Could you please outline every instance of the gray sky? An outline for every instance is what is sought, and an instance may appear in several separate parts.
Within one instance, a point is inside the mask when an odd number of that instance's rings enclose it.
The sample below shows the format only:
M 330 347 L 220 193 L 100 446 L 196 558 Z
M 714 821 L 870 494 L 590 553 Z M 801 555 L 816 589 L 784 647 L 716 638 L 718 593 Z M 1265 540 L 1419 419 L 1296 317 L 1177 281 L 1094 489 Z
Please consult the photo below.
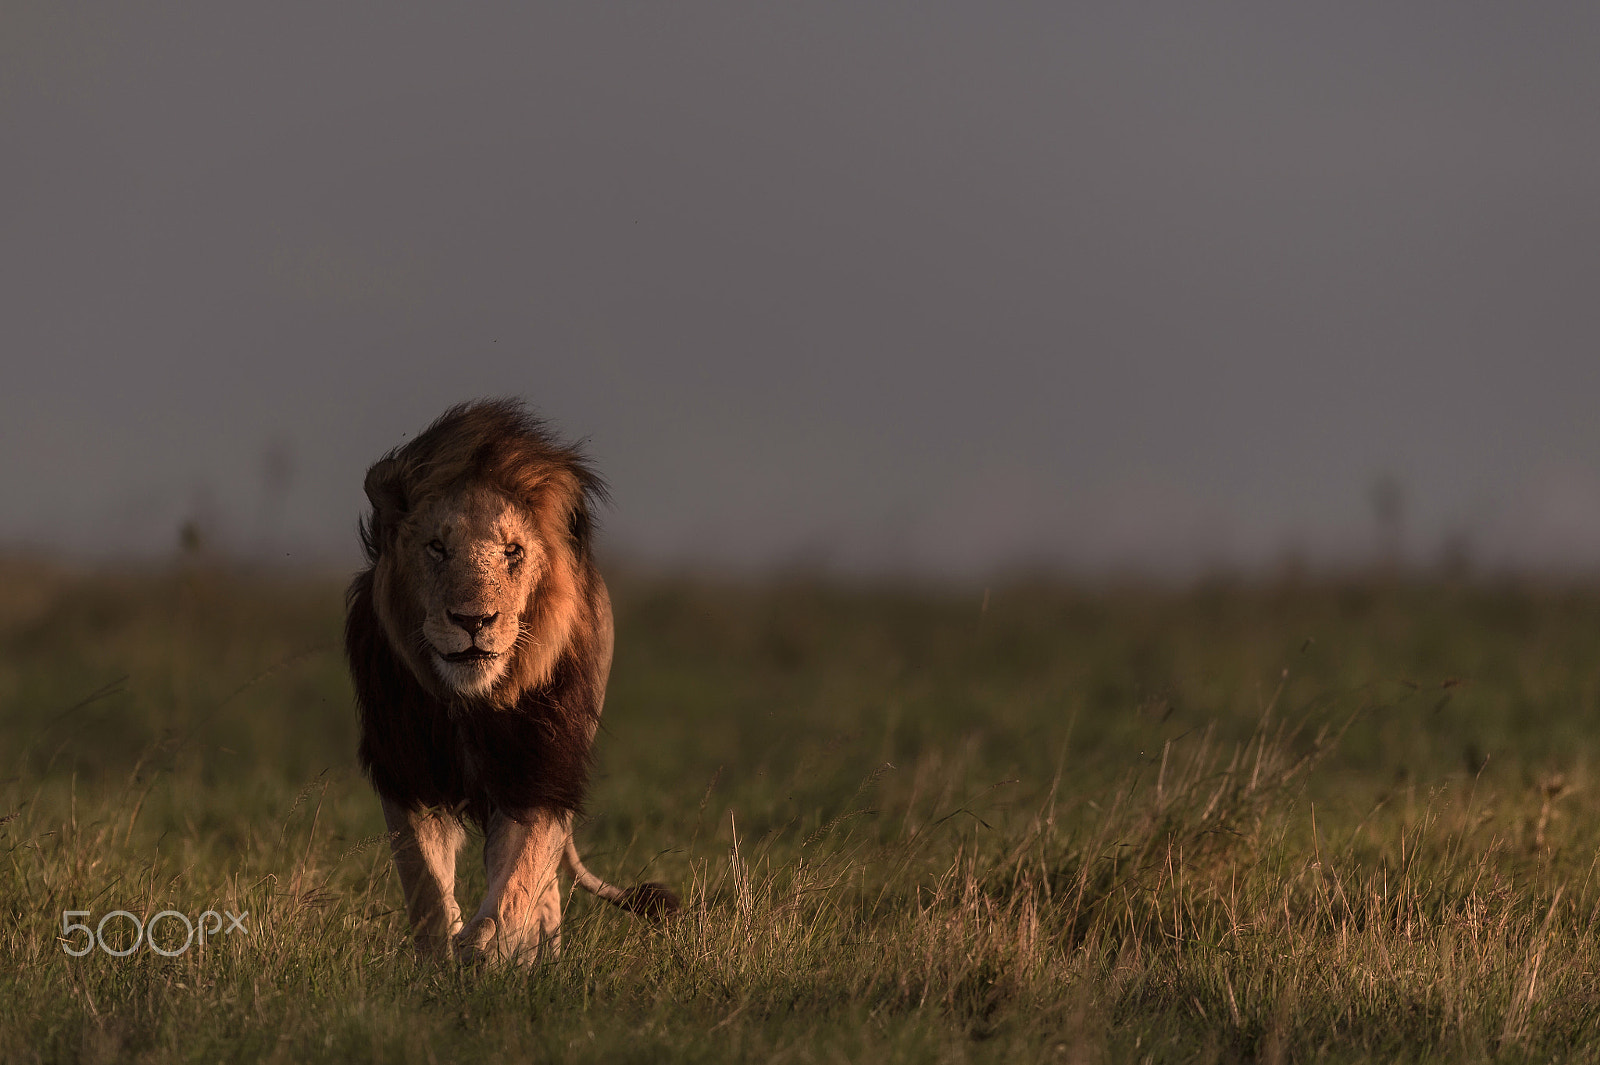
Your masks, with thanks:
M 610 547 L 651 561 L 970 573 L 1017 561 L 1184 572 L 1212 564 L 1269 565 L 1289 552 L 1345 563 L 1375 550 L 1370 485 L 1387 473 L 1404 487 L 1407 551 L 1424 561 L 1454 538 L 1489 565 L 1600 568 L 1600 5 L 1347 4 L 243 5 L 67 5 L 0 1 L 0 539 L 80 552 L 170 552 L 181 519 L 200 513 L 236 548 L 351 561 L 364 467 L 453 402 L 485 394 L 520 394 L 589 447 L 616 492 L 605 526 Z

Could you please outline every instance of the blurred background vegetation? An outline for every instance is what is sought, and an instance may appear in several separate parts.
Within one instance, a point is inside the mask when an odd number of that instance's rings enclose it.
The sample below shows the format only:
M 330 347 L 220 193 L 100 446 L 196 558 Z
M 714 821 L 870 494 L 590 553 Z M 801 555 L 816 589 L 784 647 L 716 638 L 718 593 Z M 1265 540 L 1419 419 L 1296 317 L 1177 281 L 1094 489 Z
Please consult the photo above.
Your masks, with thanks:
M 713 815 L 735 806 L 755 824 L 825 821 L 861 781 L 909 795 L 932 763 L 958 768 L 965 788 L 1030 794 L 1061 775 L 1078 787 L 1102 785 L 1207 731 L 1224 745 L 1249 737 L 1270 702 L 1279 720 L 1347 730 L 1320 779 L 1371 789 L 1464 775 L 1508 786 L 1559 773 L 1575 784 L 1585 778 L 1600 717 L 1600 677 L 1593 668 L 1600 591 L 1585 588 L 1405 581 L 1381 576 L 1335 581 L 1205 581 L 1184 589 L 1132 585 L 1088 587 L 1021 579 L 969 591 L 785 577 L 758 583 L 652 576 L 620 569 L 611 577 L 618 636 L 592 808 L 596 831 L 631 839 L 636 819 Z M 0 707 L 14 778 L 52 794 L 65 781 L 84 794 L 125 786 L 129 775 L 171 774 L 249 804 L 317 780 L 354 778 L 354 711 L 340 651 L 343 582 L 338 576 L 253 572 L 206 560 L 143 570 L 80 569 L 13 557 L 0 571 Z

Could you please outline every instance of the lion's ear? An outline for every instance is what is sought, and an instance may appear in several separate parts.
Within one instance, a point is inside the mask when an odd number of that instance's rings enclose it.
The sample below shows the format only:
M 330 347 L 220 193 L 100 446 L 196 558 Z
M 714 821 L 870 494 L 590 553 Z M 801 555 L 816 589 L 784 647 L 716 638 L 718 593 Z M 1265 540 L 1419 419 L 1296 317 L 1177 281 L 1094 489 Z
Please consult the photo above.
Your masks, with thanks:
M 364 490 L 375 511 L 375 515 L 381 519 L 398 517 L 404 514 L 407 504 L 404 482 L 404 472 L 400 462 L 395 459 L 384 459 L 375 464 L 368 470 L 364 484 Z
M 580 556 L 586 551 L 590 535 L 591 523 L 581 481 L 571 470 L 558 469 L 547 474 L 540 484 L 534 505 L 548 536 L 565 535 Z
M 364 484 L 364 490 L 373 508 L 371 519 L 361 523 L 361 539 L 369 560 L 376 561 L 407 509 L 406 470 L 398 460 L 389 457 L 374 464 L 367 473 Z
M 587 551 L 592 536 L 593 522 L 586 506 L 581 501 L 571 512 L 568 521 L 568 534 L 580 554 Z

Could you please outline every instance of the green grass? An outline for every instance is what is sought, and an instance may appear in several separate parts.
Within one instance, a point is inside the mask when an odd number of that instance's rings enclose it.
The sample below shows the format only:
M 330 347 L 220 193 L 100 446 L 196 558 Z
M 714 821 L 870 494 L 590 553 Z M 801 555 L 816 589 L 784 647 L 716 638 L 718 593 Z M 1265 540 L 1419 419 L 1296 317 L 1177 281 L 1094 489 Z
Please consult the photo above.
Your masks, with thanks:
M 1600 591 L 1368 582 L 1092 592 L 1023 581 L 979 595 L 794 582 L 753 585 L 615 578 L 618 645 L 590 809 L 578 836 L 589 866 L 611 880 L 662 879 L 690 903 L 680 919 L 656 927 L 581 896 L 570 901 L 560 960 L 531 970 L 466 971 L 412 960 L 376 801 L 354 767 L 353 709 L 339 654 L 340 582 L 255 578 L 208 569 L 94 575 L 11 561 L 0 579 L 0 1060 L 382 1061 L 1600 1060 L 1600 811 L 1590 785 L 1600 721 Z M 67 956 L 59 940 L 63 911 L 249 911 L 248 929 L 179 955 Z M 474 906 L 483 872 L 469 848 L 462 902 Z

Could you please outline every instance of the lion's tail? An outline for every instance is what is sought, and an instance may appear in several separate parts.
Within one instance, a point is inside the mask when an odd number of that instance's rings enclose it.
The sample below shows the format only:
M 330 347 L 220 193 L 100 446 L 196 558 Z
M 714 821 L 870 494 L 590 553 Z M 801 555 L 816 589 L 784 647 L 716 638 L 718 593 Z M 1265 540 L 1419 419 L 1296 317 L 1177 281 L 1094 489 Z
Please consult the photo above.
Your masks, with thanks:
M 664 917 L 679 911 L 680 903 L 675 893 L 661 883 L 647 882 L 625 889 L 611 885 L 589 871 L 581 861 L 573 838 L 569 834 L 564 855 L 564 861 L 579 887 L 628 911 L 652 918 Z

